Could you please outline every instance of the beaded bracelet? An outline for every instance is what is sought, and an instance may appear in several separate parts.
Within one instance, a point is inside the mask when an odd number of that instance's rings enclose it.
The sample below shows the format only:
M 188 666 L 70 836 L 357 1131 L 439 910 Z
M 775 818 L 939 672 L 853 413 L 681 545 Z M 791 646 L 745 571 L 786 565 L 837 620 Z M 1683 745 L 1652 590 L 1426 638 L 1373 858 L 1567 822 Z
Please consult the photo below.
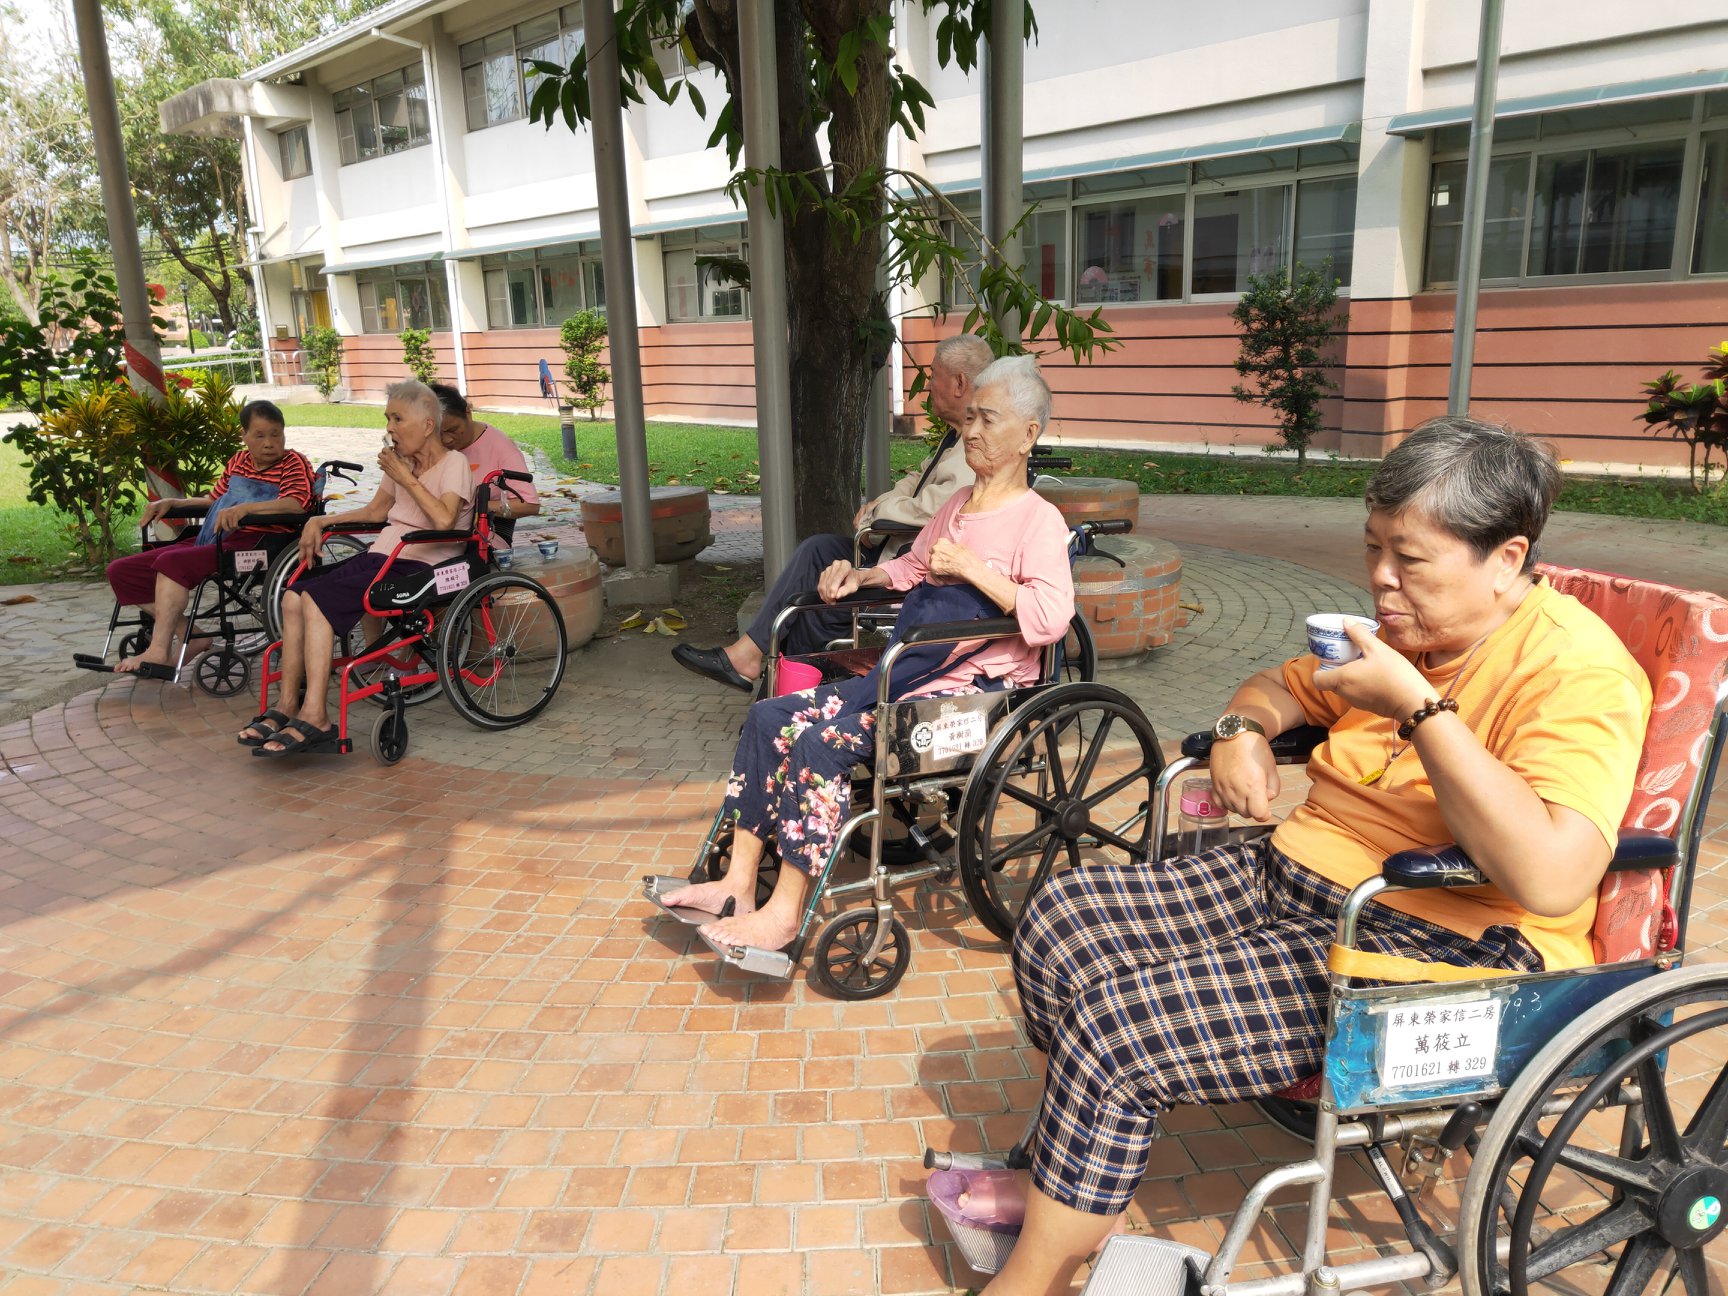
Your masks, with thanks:
M 1443 711 L 1457 713 L 1459 708 L 1456 700 L 1450 697 L 1435 700 L 1431 699 L 1408 719 L 1400 724 L 1397 729 L 1398 739 L 1409 741 L 1416 727 L 1422 722 Z

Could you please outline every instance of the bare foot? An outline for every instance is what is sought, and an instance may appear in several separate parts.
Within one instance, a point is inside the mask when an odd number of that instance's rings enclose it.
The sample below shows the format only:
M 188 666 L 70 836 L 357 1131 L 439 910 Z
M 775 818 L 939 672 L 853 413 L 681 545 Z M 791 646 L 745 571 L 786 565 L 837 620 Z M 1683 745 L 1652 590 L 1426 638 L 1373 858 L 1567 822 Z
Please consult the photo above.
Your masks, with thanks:
M 749 946 L 770 950 L 780 950 L 790 944 L 797 934 L 798 928 L 796 917 L 787 919 L 771 908 L 743 914 L 700 926 L 700 932 L 718 944 L 734 946 Z
M 670 907 L 686 907 L 718 916 L 723 910 L 727 899 L 735 900 L 735 914 L 747 914 L 755 909 L 753 885 L 750 894 L 740 895 L 735 887 L 730 887 L 723 881 L 695 884 L 674 891 L 660 897 L 663 903 Z
M 142 653 L 121 659 L 114 668 L 116 673 L 136 673 L 140 665 L 147 664 L 168 668 L 170 664 L 168 657 L 168 651 L 165 647 L 161 651 L 153 644 Z

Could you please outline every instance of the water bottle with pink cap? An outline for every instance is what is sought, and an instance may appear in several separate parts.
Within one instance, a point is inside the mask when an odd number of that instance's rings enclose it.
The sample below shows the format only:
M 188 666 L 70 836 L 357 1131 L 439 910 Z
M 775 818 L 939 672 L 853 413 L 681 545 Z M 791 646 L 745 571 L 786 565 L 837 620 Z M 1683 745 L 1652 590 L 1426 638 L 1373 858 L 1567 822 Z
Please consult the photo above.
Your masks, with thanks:
M 1190 776 L 1181 784 L 1175 855 L 1193 855 L 1228 843 L 1229 815 L 1208 776 Z

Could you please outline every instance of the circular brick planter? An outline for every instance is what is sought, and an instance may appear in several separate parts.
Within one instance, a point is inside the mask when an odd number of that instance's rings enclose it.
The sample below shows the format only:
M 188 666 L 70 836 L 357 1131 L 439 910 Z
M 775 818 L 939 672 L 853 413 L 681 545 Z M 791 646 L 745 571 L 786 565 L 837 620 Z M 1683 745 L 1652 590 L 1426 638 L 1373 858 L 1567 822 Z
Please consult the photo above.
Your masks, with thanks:
M 1131 530 L 1137 521 L 1139 505 L 1139 488 L 1134 482 L 1103 478 L 1072 477 L 1038 483 L 1034 488 L 1037 494 L 1057 506 L 1070 527 L 1086 521 L 1126 520 Z
M 546 588 L 561 612 L 565 625 L 568 650 L 574 650 L 588 643 L 598 630 L 604 611 L 601 563 L 590 550 L 583 548 L 563 549 L 550 560 L 540 557 L 531 545 L 518 545 L 511 570 L 532 578 Z M 551 648 L 550 636 L 530 635 L 517 645 L 519 652 L 529 658 L 544 657 Z
M 707 490 L 692 486 L 651 487 L 651 513 L 656 563 L 669 564 L 691 559 L 713 543 Z M 588 544 L 600 561 L 610 566 L 622 566 L 625 562 L 620 491 L 608 490 L 588 495 L 581 500 L 582 525 Z
M 1093 545 L 1101 554 L 1079 558 L 1073 568 L 1076 605 L 1090 623 L 1100 659 L 1128 657 L 1168 643 L 1182 620 L 1180 601 L 1181 556 L 1177 548 L 1168 542 L 1140 536 L 1119 535 L 1098 538 Z M 1108 553 L 1123 561 L 1122 567 L 1103 554 Z

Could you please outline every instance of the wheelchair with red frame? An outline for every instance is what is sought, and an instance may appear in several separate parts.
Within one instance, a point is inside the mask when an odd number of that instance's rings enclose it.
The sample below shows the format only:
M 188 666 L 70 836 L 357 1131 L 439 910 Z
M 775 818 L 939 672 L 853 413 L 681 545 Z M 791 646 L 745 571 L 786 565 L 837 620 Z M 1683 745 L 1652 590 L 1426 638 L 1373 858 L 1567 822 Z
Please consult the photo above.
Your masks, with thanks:
M 1598 572 L 1544 566 L 1553 587 L 1584 602 L 1613 628 L 1650 678 L 1655 701 L 1630 804 L 1596 905 L 1594 966 L 1521 975 L 1363 956 L 1354 943 L 1363 910 L 1388 890 L 1484 886 L 1486 878 L 1456 846 L 1401 852 L 1351 892 L 1341 911 L 1329 962 L 1331 983 L 1322 1069 L 1313 1078 L 1256 1104 L 1278 1126 L 1312 1146 L 1311 1156 L 1266 1170 L 1250 1184 L 1212 1253 L 1141 1233 L 1109 1239 L 1084 1288 L 1092 1296 L 1311 1296 L 1459 1281 L 1466 1296 L 1522 1296 L 1535 1291 L 1702 1296 L 1728 1289 L 1728 1118 L 1728 965 L 1687 959 L 1688 918 L 1699 892 L 1706 812 L 1728 733 L 1728 600 Z M 1031 767 L 1008 765 L 982 813 L 1007 805 L 1030 811 L 986 833 L 986 866 L 1038 852 L 1038 799 L 1007 785 L 1031 786 Z M 1341 1158 L 1356 1156 L 1389 1206 L 1385 1227 L 1337 1252 L 1335 1187 Z M 1207 763 L 1213 735 L 1191 734 L 1157 780 L 1150 859 L 1163 859 L 1171 788 L 1180 776 Z M 971 1267 L 994 1273 L 1013 1245 L 1013 1235 L 960 1225 L 949 1228 Z M 963 1171 L 1029 1165 L 1024 1142 L 1002 1158 L 927 1149 L 926 1168 Z M 1306 726 L 1279 736 L 1272 745 L 1279 764 L 1304 764 L 1326 731 Z M 1300 1190 L 1307 1209 L 1271 1228 L 1270 1200 L 1282 1190 Z M 1104 844 L 1055 824 L 1041 831 L 1090 852 Z M 1253 1242 L 1268 1259 L 1249 1277 L 1237 1272 Z M 1443 1189 L 1455 1158 L 1469 1165 Z M 1376 1217 L 1355 1202 L 1347 1214 Z
M 213 543 L 218 558 L 214 574 L 197 585 L 189 597 L 179 657 L 168 678 L 177 684 L 187 666 L 187 642 L 210 637 L 215 645 L 196 659 L 191 676 L 202 690 L 215 698 L 236 695 L 248 685 L 252 660 L 280 635 L 281 595 L 298 564 L 297 547 L 300 530 L 309 519 L 324 515 L 326 482 L 332 477 L 352 483 L 362 465 L 334 459 L 319 466 L 314 474 L 312 507 L 307 513 L 270 515 L 259 523 L 274 528 L 245 545 L 236 545 L 232 534 L 217 531 Z M 88 671 L 113 672 L 108 656 L 119 633 L 116 659 L 137 655 L 148 649 L 157 628 L 147 611 L 115 602 L 103 647 L 99 654 L 74 653 L 74 666 Z M 169 540 L 155 539 L 149 526 L 141 527 L 142 552 L 181 542 L 210 511 L 207 504 L 176 504 L 164 514 L 164 521 L 190 523 Z M 365 551 L 365 545 L 349 536 L 331 535 L 324 543 L 320 556 L 331 564 Z
M 507 730 L 532 720 L 551 704 L 566 670 L 568 639 L 562 615 L 550 593 L 532 577 L 496 565 L 494 523 L 488 511 L 494 492 L 517 495 L 508 482 L 532 480 L 527 474 L 502 469 L 491 474 L 476 488 L 472 524 L 467 530 L 419 530 L 405 534 L 365 593 L 364 610 L 383 627 L 372 641 L 364 640 L 365 621 L 339 646 L 330 668 L 338 690 L 338 753 L 352 752 L 350 707 L 365 701 L 382 709 L 371 723 L 370 744 L 375 759 L 389 766 L 405 757 L 410 740 L 405 709 L 442 693 L 461 717 L 480 729 Z M 464 553 L 414 577 L 392 576 L 392 567 L 418 545 L 464 541 Z M 279 637 L 264 653 L 260 710 L 268 710 L 270 687 L 281 680 Z M 327 530 L 326 535 L 351 537 L 384 529 L 381 524 L 344 524 Z M 289 589 L 309 566 L 297 560 L 286 581 Z

